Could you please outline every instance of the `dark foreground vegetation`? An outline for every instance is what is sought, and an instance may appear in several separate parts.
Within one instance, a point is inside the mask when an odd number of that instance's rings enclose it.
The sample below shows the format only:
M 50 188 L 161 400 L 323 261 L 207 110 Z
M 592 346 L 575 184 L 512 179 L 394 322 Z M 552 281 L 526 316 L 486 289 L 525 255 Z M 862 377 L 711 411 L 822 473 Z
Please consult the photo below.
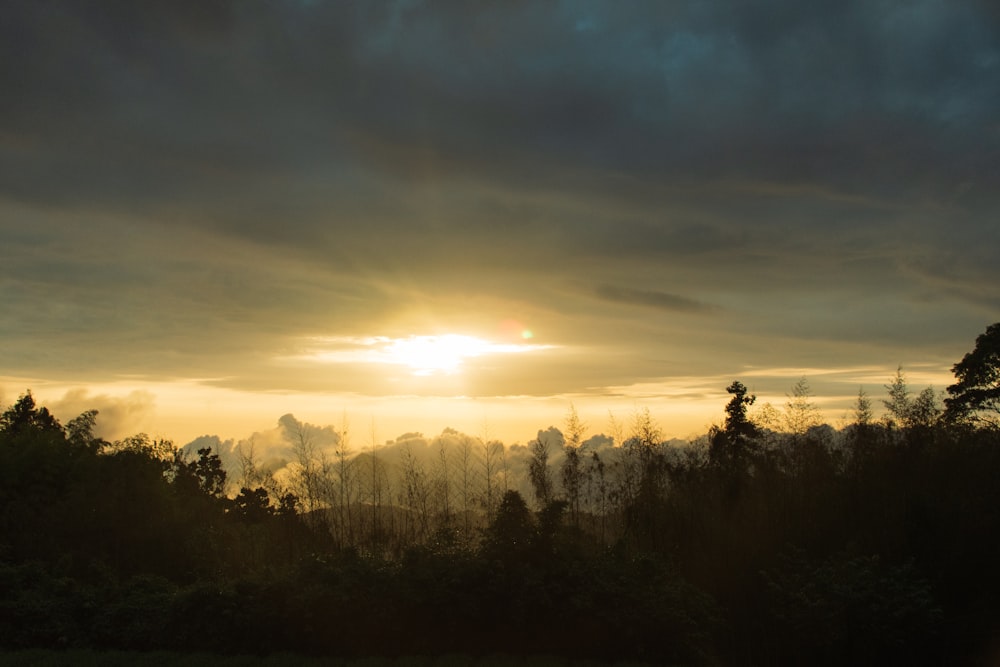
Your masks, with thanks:
M 438 656 L 408 656 L 395 658 L 379 657 L 346 658 L 326 656 L 307 656 L 291 653 L 277 653 L 264 656 L 244 655 L 224 655 L 201 652 L 134 651 L 78 649 L 26 649 L 0 653 L 0 667 L 133 667 L 138 664 L 147 667 L 652 667 L 646 663 L 630 661 L 603 662 L 585 659 L 577 660 L 545 655 L 527 656 L 450 654 Z
M 876 420 L 869 399 L 861 393 L 852 423 L 838 431 L 817 423 L 804 382 L 797 385 L 781 418 L 751 413 L 754 400 L 739 381 L 730 385 L 724 425 L 685 447 L 663 443 L 653 423 L 641 416 L 612 451 L 588 452 L 575 417 L 567 423 L 557 466 L 549 464 L 549 443 L 534 441 L 529 476 L 533 506 L 501 476 L 504 448 L 487 443 L 477 466 L 487 471 L 471 504 L 468 465 L 433 475 L 411 460 L 390 475 L 373 455 L 340 460 L 311 457 L 304 441 L 296 476 L 283 487 L 246 462 L 237 492 L 217 455 L 205 448 L 190 460 L 172 446 L 140 435 L 110 444 L 94 436 L 96 413 L 87 412 L 63 426 L 27 393 L 0 415 L 0 648 L 11 651 L 35 648 L 269 654 L 284 652 L 327 657 L 541 654 L 577 659 L 696 664 L 996 664 L 1000 649 L 1000 325 L 992 325 L 955 369 L 956 378 L 942 407 L 932 389 L 912 396 L 901 373 L 887 385 L 886 415 Z

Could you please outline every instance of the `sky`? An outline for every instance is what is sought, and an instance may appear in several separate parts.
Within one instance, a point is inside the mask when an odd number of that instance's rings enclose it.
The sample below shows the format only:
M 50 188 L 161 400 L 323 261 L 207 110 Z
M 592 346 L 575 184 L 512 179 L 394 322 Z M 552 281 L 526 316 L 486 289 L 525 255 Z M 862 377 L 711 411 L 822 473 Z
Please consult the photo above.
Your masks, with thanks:
M 647 408 L 669 436 L 687 437 L 722 421 L 726 386 L 735 378 L 778 407 L 802 376 L 829 422 L 843 421 L 861 387 L 877 401 L 900 364 L 914 389 L 951 383 L 950 369 L 1000 313 L 1000 4 L 983 1 L 705 2 L 203 0 L 187 2 L 7 0 L 0 27 L 0 402 L 8 406 L 28 388 L 63 420 L 95 407 L 107 438 L 143 431 L 184 443 L 200 435 L 240 436 L 273 426 L 286 413 L 319 425 L 349 421 L 376 439 L 451 428 L 516 442 L 563 421 L 572 404 L 594 434 Z

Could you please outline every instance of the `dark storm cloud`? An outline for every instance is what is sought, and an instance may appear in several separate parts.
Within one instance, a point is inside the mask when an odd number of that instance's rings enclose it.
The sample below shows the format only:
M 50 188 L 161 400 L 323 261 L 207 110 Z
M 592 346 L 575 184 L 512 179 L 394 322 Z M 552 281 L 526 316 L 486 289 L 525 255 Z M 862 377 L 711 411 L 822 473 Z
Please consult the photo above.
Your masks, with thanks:
M 987 2 L 720 3 L 602 2 L 40 2 L 17 0 L 5 4 L 0 30 L 0 259 L 4 260 L 0 299 L 10 316 L 0 329 L 19 364 L 67 364 L 57 345 L 72 346 L 82 369 L 89 347 L 112 344 L 127 369 L 176 367 L 191 356 L 226 379 L 232 358 L 275 353 L 296 334 L 365 331 L 395 309 L 428 310 L 428 322 L 450 310 L 529 311 L 553 333 L 590 341 L 628 329 L 631 344 L 652 345 L 666 333 L 692 337 L 667 321 L 672 313 L 714 312 L 723 328 L 816 340 L 818 321 L 849 340 L 890 335 L 876 314 L 893 312 L 896 337 L 936 341 L 945 333 L 975 333 L 998 306 L 995 217 L 1000 200 L 1000 14 Z M 641 315 L 588 311 L 603 300 L 647 306 Z M 949 305 L 947 323 L 931 314 L 935 302 Z M 152 362 L 131 341 L 163 351 Z M 42 334 L 54 343 L 44 351 L 31 342 Z M 106 346 L 91 361 L 107 362 Z
M 644 177 L 789 179 L 861 190 L 996 183 L 995 146 L 1000 139 L 993 109 L 1000 106 L 998 22 L 972 3 L 838 3 L 820 11 L 787 1 L 759 7 L 701 4 L 680 8 L 654 3 L 567 4 L 503 3 L 248 3 L 13 3 L 4 26 L 5 143 L 4 180 L 8 193 L 31 197 L 72 196 L 100 199 L 228 199 L 240 192 L 278 199 L 306 175 L 354 164 L 411 178 L 463 175 L 565 185 L 570 178 L 592 179 L 607 170 Z

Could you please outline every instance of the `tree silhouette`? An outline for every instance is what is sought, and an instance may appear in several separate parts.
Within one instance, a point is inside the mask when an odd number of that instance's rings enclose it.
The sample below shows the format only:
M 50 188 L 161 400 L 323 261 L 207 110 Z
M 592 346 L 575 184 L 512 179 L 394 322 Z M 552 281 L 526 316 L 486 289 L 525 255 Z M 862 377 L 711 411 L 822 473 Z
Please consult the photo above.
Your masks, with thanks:
M 872 425 L 874 418 L 871 401 L 862 386 L 859 390 L 853 413 L 854 419 L 855 426 L 866 428 Z
M 578 527 L 580 517 L 582 488 L 584 479 L 581 451 L 585 428 L 578 416 L 575 406 L 571 405 L 569 414 L 566 421 L 566 431 L 564 447 L 565 456 L 560 471 L 563 492 L 569 508 L 573 525 Z
M 1000 322 L 989 326 L 985 332 L 977 337 L 974 349 L 963 357 L 952 369 L 957 381 L 946 390 L 949 395 L 945 400 L 946 411 L 945 416 L 950 421 L 975 421 L 994 427 L 1000 426 Z
M 789 433 L 795 436 L 803 436 L 811 428 L 821 423 L 821 418 L 818 407 L 811 401 L 812 393 L 806 377 L 801 377 L 792 388 L 792 393 L 785 405 L 785 425 Z
M 536 498 L 536 502 L 540 508 L 548 504 L 552 498 L 553 486 L 551 472 L 548 465 L 549 449 L 548 438 L 540 433 L 538 438 L 530 443 L 531 458 L 529 462 L 529 476 Z
M 68 441 L 79 447 L 84 447 L 96 451 L 107 444 L 106 442 L 94 435 L 98 410 L 91 409 L 84 412 L 67 423 L 66 432 Z
M 754 441 L 760 434 L 758 427 L 748 418 L 747 409 L 756 402 L 756 395 L 748 395 L 748 390 L 740 381 L 734 381 L 725 389 L 732 397 L 725 407 L 726 419 L 722 430 L 714 428 L 710 436 L 710 445 L 709 454 L 711 462 L 724 467 L 742 467 Z
M 301 652 L 340 657 L 371 655 L 392 627 L 392 655 L 548 653 L 562 659 L 641 660 L 650 664 L 887 664 L 987 664 L 1000 618 L 1000 584 L 995 565 L 1000 542 L 1000 429 L 984 427 L 998 420 L 996 339 L 1000 325 L 993 325 L 956 369 L 957 383 L 949 391 L 949 420 L 940 420 L 934 388 L 910 394 L 901 370 L 886 388 L 893 420 L 877 421 L 867 394 L 859 390 L 852 423 L 837 431 L 828 426 L 809 427 L 814 411 L 804 381 L 792 391 L 790 410 L 802 415 L 762 434 L 747 412 L 755 399 L 739 381 L 728 386 L 724 425 L 686 445 L 665 441 L 647 409 L 638 414 L 629 437 L 595 438 L 582 448 L 583 427 L 568 419 L 565 438 L 553 427 L 512 457 L 513 488 L 527 489 L 533 472 L 539 506 L 512 489 L 502 497 L 491 473 L 507 472 L 502 444 L 474 456 L 469 439 L 440 441 L 436 467 L 409 445 L 348 457 L 345 428 L 330 466 L 300 438 L 297 464 L 315 466 L 317 484 L 292 487 L 317 496 L 300 500 L 261 474 L 249 452 L 230 500 L 220 459 L 207 448 L 184 460 L 170 442 L 139 434 L 109 444 L 96 437 L 96 411 L 85 412 L 64 427 L 28 393 L 0 414 L 0 649 L 62 646 L 112 649 Z M 369 525 L 351 521 L 368 515 L 361 466 L 372 466 L 373 486 L 384 482 L 383 505 Z M 484 494 L 477 471 L 486 470 L 488 503 L 471 503 Z M 461 509 L 469 531 L 458 532 L 454 520 Z M 371 539 L 378 520 L 385 540 Z M 549 618 L 573 632 L 554 631 Z
M 487 529 L 485 546 L 488 553 L 503 560 L 519 558 L 530 548 L 536 534 L 536 525 L 528 506 L 519 492 L 514 490 L 509 490 L 504 494 L 494 520 Z
M 911 404 L 908 416 L 908 425 L 912 427 L 918 427 L 927 428 L 933 425 L 942 413 L 938 399 L 938 394 L 930 385 L 920 392 Z
M 8 436 L 15 437 L 26 432 L 46 433 L 62 435 L 62 428 L 58 421 L 45 407 L 36 408 L 36 404 L 30 391 L 26 391 L 15 404 L 0 414 L 0 431 Z
M 177 483 L 192 485 L 208 496 L 220 499 L 225 493 L 227 474 L 218 455 L 214 453 L 211 448 L 202 448 L 198 450 L 198 459 L 191 462 L 185 461 L 179 451 L 175 460 L 175 473 L 177 477 Z
M 239 493 L 233 501 L 233 510 L 240 519 L 249 523 L 260 523 L 273 515 L 274 511 L 266 489 L 260 487 L 253 489 L 242 487 Z
M 748 390 L 741 382 L 735 381 L 725 390 L 734 396 L 725 407 L 726 416 L 725 425 L 725 432 L 732 439 L 743 438 L 753 438 L 759 435 L 757 427 L 747 418 L 747 409 L 756 402 L 756 395 L 748 395 Z
M 883 404 L 888 412 L 886 420 L 890 426 L 899 426 L 904 427 L 909 425 L 912 406 L 912 401 L 907 383 L 901 365 L 889 384 L 884 385 L 888 395 L 888 399 L 883 399 Z

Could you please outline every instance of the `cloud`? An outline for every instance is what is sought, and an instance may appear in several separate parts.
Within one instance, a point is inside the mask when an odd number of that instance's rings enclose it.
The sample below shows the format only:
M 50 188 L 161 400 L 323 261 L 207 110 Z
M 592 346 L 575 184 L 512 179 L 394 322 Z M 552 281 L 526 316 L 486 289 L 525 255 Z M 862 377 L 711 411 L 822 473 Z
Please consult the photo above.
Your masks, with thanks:
M 652 290 L 644 290 L 608 285 L 602 285 L 597 287 L 595 291 L 599 298 L 613 302 L 640 305 L 677 313 L 708 313 L 714 311 L 713 307 L 695 300 L 669 293 Z
M 625 11 L 604 7 L 494 5 L 470 11 L 453 4 L 422 5 L 399 11 L 350 5 L 251 2 L 196 11 L 186 9 L 123 11 L 102 6 L 58 3 L 45 12 L 29 3 L 15 3 L 7 25 L 5 85 L 17 93 L 7 115 L 22 142 L 20 170 L 6 169 L 8 190 L 27 196 L 87 198 L 113 205 L 129 198 L 164 207 L 178 201 L 229 207 L 250 191 L 268 214 L 284 212 L 301 232 L 313 227 L 302 216 L 322 192 L 315 177 L 327 173 L 324 188 L 333 196 L 347 195 L 347 165 L 388 178 L 493 180 L 521 189 L 532 183 L 565 187 L 568 178 L 617 172 L 684 180 L 755 175 L 760 180 L 816 182 L 863 191 L 983 178 L 974 165 L 989 154 L 980 144 L 997 102 L 997 26 L 970 3 L 870 7 L 867 3 L 843 3 L 821 12 L 781 1 L 760 10 L 733 10 L 722 2 L 674 10 L 640 2 Z M 225 226 L 263 235 L 274 230 L 241 217 Z M 596 27 L 592 32 L 573 29 L 583 19 Z M 47 60 L 24 57 L 44 49 Z M 58 64 L 73 61 L 73 73 Z
M 292 450 L 302 449 L 320 451 L 331 451 L 337 447 L 341 441 L 341 435 L 331 426 L 319 426 L 299 421 L 291 414 L 286 414 L 279 418 L 278 425 L 283 440 Z
M 146 430 L 155 408 L 155 397 L 147 391 L 135 390 L 124 396 L 114 396 L 106 394 L 92 395 L 87 389 L 78 388 L 67 391 L 61 398 L 51 401 L 47 405 L 51 411 L 64 424 L 87 410 L 96 409 L 98 413 L 94 434 L 111 442 Z
M 264 391 L 299 389 L 406 395 L 421 388 L 390 386 L 363 364 L 323 370 L 288 363 L 304 338 L 465 334 L 487 337 L 497 322 L 518 318 L 561 353 L 500 366 L 471 366 L 463 382 L 446 388 L 471 396 L 593 391 L 702 372 L 712 375 L 743 366 L 816 365 L 850 354 L 862 365 L 972 339 L 996 310 L 995 214 L 999 189 L 1000 19 L 986 2 L 845 2 L 816 7 L 780 0 L 749 8 L 723 3 L 324 3 L 251 1 L 143 4 L 15 1 L 7 4 L 0 34 L 0 229 L 0 331 L 9 373 L 84 381 L 128 376 L 187 378 Z

